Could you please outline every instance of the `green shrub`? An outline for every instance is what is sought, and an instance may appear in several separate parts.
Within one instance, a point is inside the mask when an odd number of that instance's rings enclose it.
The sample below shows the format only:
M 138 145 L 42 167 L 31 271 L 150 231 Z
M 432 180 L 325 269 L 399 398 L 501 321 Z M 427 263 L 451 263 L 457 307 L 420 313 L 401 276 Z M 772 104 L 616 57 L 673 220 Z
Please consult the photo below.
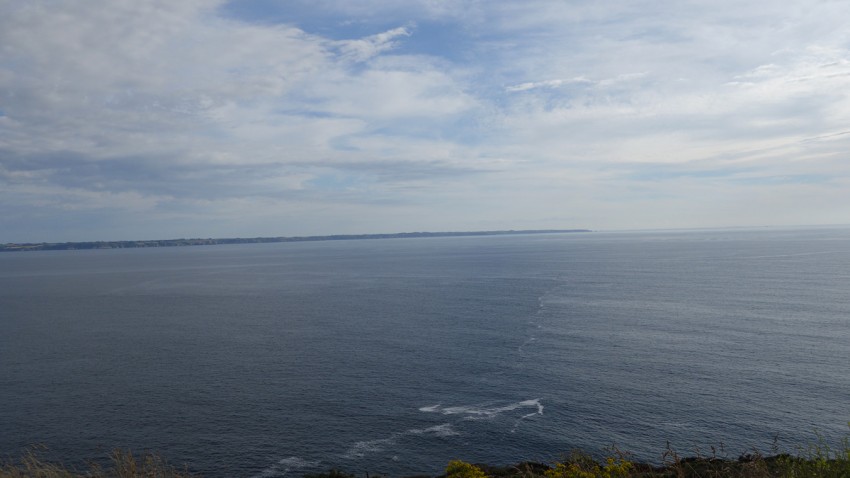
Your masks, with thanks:
M 545 472 L 546 478 L 624 478 L 629 477 L 634 467 L 633 463 L 627 460 L 623 456 L 607 457 L 605 463 L 601 464 L 585 453 L 578 452 L 574 452 L 566 462 L 556 462 L 553 468 Z
M 487 476 L 479 467 L 459 460 L 450 461 L 446 469 L 446 474 L 447 478 L 486 478 Z

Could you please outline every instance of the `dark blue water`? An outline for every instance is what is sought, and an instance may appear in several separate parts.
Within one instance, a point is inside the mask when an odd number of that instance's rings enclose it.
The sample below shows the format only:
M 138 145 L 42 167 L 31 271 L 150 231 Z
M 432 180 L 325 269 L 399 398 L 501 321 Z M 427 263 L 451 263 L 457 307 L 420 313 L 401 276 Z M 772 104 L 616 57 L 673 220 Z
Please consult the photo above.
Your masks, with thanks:
M 505 465 L 523 460 L 550 461 L 578 446 L 592 452 L 612 444 L 657 462 L 668 440 L 684 453 L 723 443 L 733 457 L 755 446 L 769 452 L 775 437 L 781 447 L 811 440 L 815 429 L 831 440 L 846 435 L 850 411 L 850 229 L 819 230 L 705 231 L 386 240 L 0 254 L 0 456 L 18 456 L 27 445 L 45 443 L 51 456 L 69 463 L 101 458 L 116 447 L 159 451 L 170 461 L 209 476 L 290 476 L 337 467 L 356 473 L 437 474 L 451 458 Z

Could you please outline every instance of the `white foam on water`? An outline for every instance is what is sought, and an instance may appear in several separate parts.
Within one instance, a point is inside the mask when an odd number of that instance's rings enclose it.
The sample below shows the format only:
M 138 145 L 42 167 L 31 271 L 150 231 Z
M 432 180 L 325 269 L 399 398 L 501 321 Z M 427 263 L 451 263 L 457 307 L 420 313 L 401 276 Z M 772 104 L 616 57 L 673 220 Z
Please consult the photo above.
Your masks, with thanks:
M 282 472 L 274 465 L 265 469 L 257 475 L 254 475 L 254 478 L 266 478 L 270 477 L 283 476 Z
M 531 418 L 538 415 L 543 415 L 544 408 L 539 398 L 534 400 L 529 400 L 521 403 L 528 406 L 536 405 L 537 409 L 535 412 L 529 413 L 522 416 L 516 420 L 511 430 L 511 433 L 515 433 L 520 424 L 523 420 Z
M 254 475 L 258 478 L 281 477 L 285 476 L 292 471 L 297 471 L 318 466 L 322 463 L 319 461 L 310 461 L 296 456 L 292 456 L 278 460 L 278 463 L 267 468 L 257 475 Z
M 515 431 L 520 421 L 543 414 L 543 406 L 539 398 L 512 403 L 498 407 L 462 406 L 444 407 L 440 404 L 420 407 L 419 411 L 425 413 L 439 413 L 445 415 L 456 415 L 460 417 L 460 421 L 491 419 L 503 413 L 525 408 L 535 408 L 534 412 L 524 414 L 515 422 L 511 432 Z M 414 428 L 392 434 L 387 438 L 359 441 L 355 443 L 339 456 L 348 459 L 362 458 L 368 454 L 382 452 L 395 445 L 406 436 L 432 436 L 440 438 L 446 438 L 462 434 L 454 429 L 453 423 L 444 423 L 426 428 Z
M 362 458 L 367 454 L 385 451 L 387 448 L 397 444 L 400 439 L 406 436 L 413 436 L 432 435 L 440 438 L 460 435 L 460 433 L 454 430 L 451 423 L 445 423 L 443 424 L 421 429 L 410 429 L 403 432 L 394 433 L 387 438 L 361 441 L 357 442 L 341 455 L 344 458 L 349 459 Z
M 348 459 L 361 458 L 369 453 L 384 451 L 386 447 L 396 444 L 398 439 L 403 434 L 399 433 L 395 433 L 388 438 L 362 441 L 357 442 L 348 449 L 341 457 Z
M 465 415 L 464 420 L 490 419 L 503 413 L 519 409 L 532 407 L 537 409 L 537 411 L 528 415 L 543 415 L 543 406 L 538 398 L 514 403 L 499 407 L 462 406 L 444 407 L 437 405 L 419 408 L 421 412 L 436 413 L 441 413 L 445 415 Z
M 294 468 L 304 468 L 317 466 L 321 463 L 318 461 L 314 461 L 306 460 L 302 458 L 294 456 L 282 459 L 277 463 L 289 469 Z
M 540 399 L 532 399 L 534 400 L 530 400 L 523 402 L 522 403 L 522 404 L 527 406 L 531 405 L 535 405 L 537 407 L 537 411 L 536 414 L 543 415 L 544 407 L 541 402 Z M 531 414 L 529 415 L 533 415 L 535 414 Z
M 441 437 L 456 436 L 461 434 L 454 430 L 451 423 L 446 423 L 444 424 L 438 425 L 423 429 L 410 429 L 407 433 L 415 435 L 423 435 L 432 434 L 436 436 Z

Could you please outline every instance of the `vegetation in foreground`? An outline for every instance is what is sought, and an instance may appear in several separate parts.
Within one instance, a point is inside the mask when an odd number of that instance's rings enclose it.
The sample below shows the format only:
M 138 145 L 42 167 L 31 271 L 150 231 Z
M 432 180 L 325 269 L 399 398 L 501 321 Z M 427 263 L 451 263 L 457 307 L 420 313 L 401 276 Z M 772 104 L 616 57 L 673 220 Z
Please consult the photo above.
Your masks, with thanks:
M 35 452 L 31 451 L 24 455 L 18 463 L 0 465 L 0 478 L 144 478 L 188 478 L 194 476 L 187 471 L 178 469 L 168 464 L 159 455 L 148 453 L 137 457 L 130 451 L 116 450 L 110 455 L 111 466 L 104 468 L 97 464 L 90 464 L 87 470 L 82 471 L 71 469 L 61 465 L 42 461 Z
M 831 448 L 821 439 L 817 444 L 798 449 L 795 454 L 778 454 L 764 456 L 757 452 L 742 455 L 735 459 L 716 456 L 716 450 L 712 450 L 712 456 L 694 456 L 682 458 L 671 448 L 663 453 L 663 465 L 655 466 L 631 460 L 630 455 L 615 448 L 599 460 L 583 452 L 574 452 L 565 459 L 549 464 L 527 462 L 512 466 L 502 467 L 467 463 L 459 460 L 450 461 L 442 478 L 747 478 L 850 478 L 850 437 L 844 439 L 840 448 Z M 156 454 L 144 454 L 138 457 L 129 451 L 115 450 L 111 456 L 111 466 L 103 467 L 92 463 L 87 470 L 73 470 L 57 464 L 44 462 L 33 452 L 26 454 L 19 462 L 0 465 L 0 478 L 185 478 L 198 476 L 171 466 Z M 307 475 L 304 478 L 364 478 L 337 470 L 332 470 L 326 473 Z M 379 478 L 376 474 L 370 478 Z

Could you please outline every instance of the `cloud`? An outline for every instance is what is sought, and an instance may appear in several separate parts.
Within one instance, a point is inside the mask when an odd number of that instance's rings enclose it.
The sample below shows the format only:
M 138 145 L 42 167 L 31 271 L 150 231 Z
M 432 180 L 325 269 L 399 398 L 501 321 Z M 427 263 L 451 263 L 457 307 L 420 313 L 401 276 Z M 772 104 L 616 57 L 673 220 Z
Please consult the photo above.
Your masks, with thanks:
M 516 85 L 509 86 L 504 89 L 509 92 L 517 92 L 540 88 L 555 88 L 569 84 L 592 84 L 592 81 L 583 77 L 578 77 L 570 79 L 561 79 L 549 80 L 534 82 L 527 82 Z
M 397 43 L 395 40 L 400 37 L 410 36 L 412 33 L 409 27 L 399 27 L 387 31 L 359 39 L 342 41 L 338 42 L 340 52 L 343 57 L 352 61 L 362 62 L 374 57 L 383 52 L 390 50 L 395 47 Z
M 287 143 L 287 150 L 305 155 L 326 153 L 332 138 L 362 130 L 370 114 L 427 116 L 457 110 L 465 100 L 459 98 L 448 77 L 427 65 L 415 68 L 386 65 L 351 72 L 347 61 L 372 59 L 392 48 L 395 38 L 411 34 L 406 26 L 347 42 L 330 42 L 288 26 L 259 26 L 236 22 L 214 15 L 220 2 L 186 2 L 178 6 L 165 2 L 93 2 L 85 9 L 33 2 L 8 14 L 3 29 L 4 56 L 5 128 L 0 140 L 8 155 L 70 151 L 95 159 L 125 158 L 131 155 L 170 155 L 175 163 L 220 162 L 224 157 L 240 163 L 273 156 L 263 153 Z M 375 100 L 373 105 L 357 104 L 362 100 Z M 380 94 L 391 102 L 377 100 Z
M 519 92 L 542 88 L 557 88 L 570 85 L 581 85 L 591 87 L 608 87 L 629 81 L 637 80 L 646 76 L 646 73 L 630 73 L 626 74 L 622 74 L 612 78 L 607 78 L 595 81 L 582 76 L 568 79 L 558 79 L 533 82 L 527 82 L 506 87 L 504 91 L 511 92 Z
M 815 181 L 837 205 L 850 199 L 834 188 L 847 182 L 846 152 L 850 143 L 850 54 L 844 21 L 850 14 L 850 6 L 837 2 L 638 2 L 458 1 L 284 2 L 280 4 L 217 0 L 163 1 L 34 1 L 0 5 L 0 193 L 5 209 L 28 212 L 0 215 L 1 241 L 50 233 L 49 221 L 70 212 L 99 225 L 74 234 L 107 237 L 117 228 L 161 230 L 158 236 L 202 234 L 235 235 L 230 226 L 245 228 L 245 234 L 334 233 L 340 223 L 357 231 L 468 228 L 475 224 L 500 228 L 577 226 L 590 227 L 713 225 L 723 216 L 702 203 L 713 191 L 737 198 L 778 194 L 821 208 L 825 202 L 794 191 L 812 193 Z M 807 221 L 807 214 L 784 215 L 754 210 L 728 217 L 729 223 Z M 818 218 L 850 222 L 845 210 L 835 207 Z M 705 219 L 683 212 L 667 200 L 705 211 Z M 553 217 L 588 222 L 571 224 L 545 223 Z M 587 209 L 587 213 L 555 213 L 556 207 Z M 671 214 L 639 213 L 637 205 Z M 139 224 L 128 225 L 128 210 Z

